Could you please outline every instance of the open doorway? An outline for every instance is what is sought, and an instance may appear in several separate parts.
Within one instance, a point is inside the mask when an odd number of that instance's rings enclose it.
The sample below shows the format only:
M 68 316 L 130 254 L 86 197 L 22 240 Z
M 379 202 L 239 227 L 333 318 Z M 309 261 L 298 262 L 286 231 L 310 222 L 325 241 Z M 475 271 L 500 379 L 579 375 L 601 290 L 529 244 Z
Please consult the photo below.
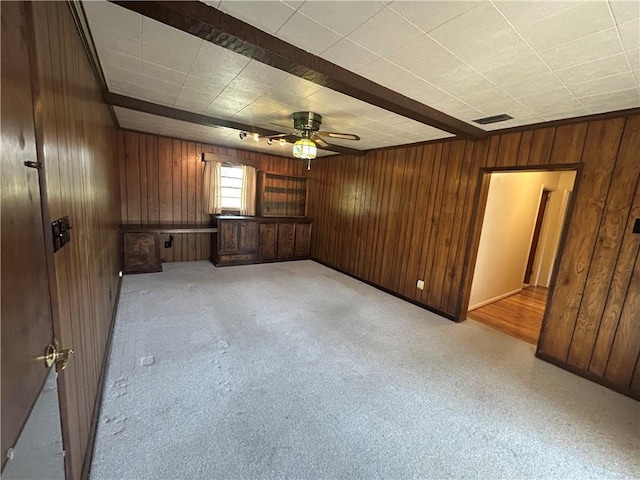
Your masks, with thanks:
M 577 171 L 536 170 L 532 171 L 499 171 L 489 173 L 489 185 L 471 289 L 467 317 L 532 344 L 537 344 L 547 303 L 549 289 Z

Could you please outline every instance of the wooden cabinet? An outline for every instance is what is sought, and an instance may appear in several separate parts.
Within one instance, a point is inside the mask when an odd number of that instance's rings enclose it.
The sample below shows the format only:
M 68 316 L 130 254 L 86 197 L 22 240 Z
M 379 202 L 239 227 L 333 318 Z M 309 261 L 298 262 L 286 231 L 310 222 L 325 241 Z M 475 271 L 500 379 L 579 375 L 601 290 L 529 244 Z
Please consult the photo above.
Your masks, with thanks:
M 277 245 L 278 223 L 260 223 L 259 242 L 259 259 L 263 261 L 271 261 L 277 259 L 277 251 L 278 243 Z
M 258 223 L 256 218 L 252 217 L 224 216 L 214 217 L 214 222 L 218 229 L 217 234 L 212 235 L 211 261 L 218 266 L 253 263 L 258 259 Z
M 306 219 L 292 219 L 288 218 L 270 219 L 260 219 L 260 244 L 259 261 L 279 261 L 309 258 L 310 253 L 311 222 Z
M 139 273 L 162 272 L 160 252 L 160 238 L 158 233 L 142 232 L 124 232 L 123 237 L 124 265 L 124 273 L 128 274 Z
M 217 266 L 222 266 L 255 263 L 292 260 L 309 258 L 310 253 L 311 221 L 304 218 L 290 218 L 223 216 L 216 216 L 213 221 L 218 230 L 212 237 L 211 261 Z
M 294 176 L 290 176 L 260 171 L 257 180 L 257 214 L 262 217 L 304 217 L 306 213 L 307 185 L 307 178 Z

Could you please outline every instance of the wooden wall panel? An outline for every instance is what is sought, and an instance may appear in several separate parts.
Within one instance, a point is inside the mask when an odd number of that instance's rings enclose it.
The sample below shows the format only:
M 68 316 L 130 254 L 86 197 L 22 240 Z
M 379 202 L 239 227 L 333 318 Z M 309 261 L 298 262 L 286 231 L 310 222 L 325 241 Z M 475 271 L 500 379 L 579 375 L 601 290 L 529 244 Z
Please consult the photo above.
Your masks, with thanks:
M 204 213 L 202 206 L 202 178 L 204 165 L 201 159 L 202 151 L 226 156 L 249 159 L 258 165 L 258 169 L 291 175 L 306 176 L 306 163 L 294 159 L 245 151 L 131 131 L 120 131 L 118 137 L 118 145 L 120 172 L 120 209 L 122 213 L 122 223 L 150 224 L 155 223 L 183 223 L 211 224 L 210 214 Z M 210 255 L 210 234 L 195 233 L 191 234 L 174 234 L 173 248 L 164 248 L 164 242 L 169 240 L 169 235 L 162 235 L 161 242 L 162 259 L 167 262 L 182 261 L 207 260 Z
M 640 350 L 640 317 L 638 313 L 637 267 L 640 235 L 631 233 L 633 221 L 640 216 L 638 194 L 640 171 L 638 156 L 640 115 L 494 134 L 486 141 L 449 140 L 410 147 L 371 151 L 363 158 L 344 156 L 316 159 L 310 173 L 309 215 L 314 222 L 311 257 L 459 321 L 464 319 L 473 267 L 474 243 L 480 235 L 477 226 L 484 209 L 477 206 L 487 198 L 481 168 L 539 167 L 582 163 L 574 197 L 575 206 L 568 224 L 562 253 L 538 349 L 538 356 L 638 398 L 639 374 L 633 375 Z M 425 291 L 416 289 L 417 279 L 425 279 Z M 357 195 L 358 201 L 348 201 Z
M 71 241 L 55 254 L 48 244 L 50 294 L 55 334 L 62 348 L 74 348 L 76 352 L 68 366 L 58 378 L 67 478 L 81 478 L 86 453 L 91 441 L 92 419 L 96 419 L 99 385 L 119 284 L 118 230 L 121 215 L 131 210 L 140 211 L 140 201 L 121 208 L 119 204 L 119 188 L 129 188 L 125 181 L 121 185 L 119 178 L 117 130 L 109 109 L 102 101 L 102 93 L 86 54 L 69 5 L 65 2 L 34 2 L 27 4 L 27 15 L 32 23 L 32 60 L 36 74 L 31 82 L 34 93 L 34 117 L 39 144 L 39 158 L 44 165 L 44 201 L 43 212 L 50 221 L 68 215 L 72 226 Z M 140 166 L 136 164 L 136 175 L 140 176 Z

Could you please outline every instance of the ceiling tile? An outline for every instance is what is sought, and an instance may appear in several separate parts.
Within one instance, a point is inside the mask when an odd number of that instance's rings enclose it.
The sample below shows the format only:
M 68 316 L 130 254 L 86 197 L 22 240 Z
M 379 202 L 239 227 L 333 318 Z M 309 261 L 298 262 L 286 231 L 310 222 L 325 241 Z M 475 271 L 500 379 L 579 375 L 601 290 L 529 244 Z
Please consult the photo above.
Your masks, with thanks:
M 103 1 L 83 1 L 82 4 L 89 20 L 90 26 L 98 25 L 105 27 L 136 40 L 140 40 L 142 27 L 141 16 L 124 8 L 109 2 Z
M 612 28 L 547 50 L 540 51 L 540 55 L 543 59 L 553 70 L 567 68 L 589 62 L 621 53 L 622 49 L 616 28 Z
M 178 49 L 170 49 L 164 48 L 155 44 L 143 43 L 142 46 L 142 59 L 151 63 L 157 64 L 168 68 L 186 73 L 191 67 L 197 51 L 182 51 Z
M 508 19 L 513 24 L 516 29 L 526 26 L 546 18 L 557 15 L 564 11 L 580 4 L 582 0 L 566 1 L 541 1 L 537 0 L 531 1 L 525 1 L 521 0 L 517 1 L 507 0 L 505 1 L 493 1 L 496 6 Z
M 631 72 L 627 72 L 607 77 L 597 79 L 569 86 L 568 89 L 578 98 L 586 97 L 606 93 L 632 89 L 637 87 L 637 83 Z
M 270 88 L 277 85 L 289 76 L 289 74 L 283 71 L 259 62 L 255 60 L 251 60 L 247 66 L 241 71 L 241 76 L 249 78 Z
M 324 87 L 294 76 L 290 76 L 275 87 L 265 93 L 264 96 L 272 99 L 284 104 L 292 105 Z
M 388 7 L 386 7 L 350 34 L 349 33 L 348 38 L 358 44 L 379 55 L 384 56 L 388 53 L 407 44 L 413 40 L 424 34 L 421 31 L 397 13 Z
M 182 86 L 174 83 L 170 83 L 159 78 L 142 75 L 140 77 L 140 83 L 142 91 L 149 88 L 165 92 L 172 95 L 177 95 L 182 88 Z
M 229 118 L 246 106 L 246 102 L 239 101 L 232 98 L 228 98 L 219 96 L 204 110 L 208 115 L 216 117 Z
M 483 3 L 430 32 L 429 36 L 437 41 L 443 46 L 468 64 L 480 71 L 493 69 L 531 54 L 532 50 L 522 39 L 498 10 L 490 3 Z
M 589 111 L 585 108 L 580 108 L 580 109 L 553 114 L 544 117 L 544 121 L 550 121 L 559 120 L 567 118 L 573 118 L 588 115 Z
M 141 62 L 141 74 L 150 77 L 170 83 L 178 85 L 183 85 L 186 75 L 182 72 L 144 61 Z
M 616 92 L 608 93 L 581 98 L 580 101 L 591 113 L 595 113 L 595 111 L 609 111 L 613 110 L 640 107 L 640 90 L 637 88 Z
M 628 56 L 631 67 L 634 70 L 640 68 L 640 48 L 628 52 Z
M 141 85 L 140 92 L 138 98 L 143 100 L 168 106 L 174 106 L 177 99 L 178 95 L 177 93 L 170 93 L 165 90 L 156 89 L 146 85 Z
M 390 4 L 390 7 L 424 32 L 428 32 L 449 21 L 476 6 L 481 2 L 478 1 L 395 1 Z
M 636 0 L 629 1 L 621 0 L 611 0 L 609 3 L 613 12 L 614 17 L 617 24 L 622 24 L 632 20 L 636 20 L 640 18 L 640 3 Z
M 122 79 L 116 78 L 112 78 L 108 76 L 106 78 L 107 85 L 110 92 L 126 96 L 134 97 L 138 97 L 140 93 L 140 87 L 138 82 L 132 82 Z
M 564 84 L 569 85 L 580 83 L 599 78 L 629 71 L 630 70 L 626 55 L 621 53 L 612 56 L 560 70 L 556 70 L 554 73 Z
M 306 51 L 317 55 L 323 52 L 340 40 L 341 36 L 300 13 L 296 13 L 277 31 L 276 36 L 285 41 L 293 44 Z
M 626 50 L 632 50 L 640 47 L 640 21 L 637 19 L 625 23 L 619 26 L 618 28 L 622 39 L 623 45 Z
M 193 75 L 187 75 L 183 84 L 184 87 L 206 94 L 218 95 L 234 77 L 233 76 L 229 77 L 219 78 L 214 79 L 206 77 L 200 77 Z
M 565 111 L 577 110 L 583 106 L 576 99 L 563 87 L 557 89 L 544 92 L 536 92 L 531 95 L 524 97 L 518 99 L 524 106 L 540 116 L 546 116 Z
M 554 73 L 548 71 L 543 73 L 529 77 L 516 83 L 509 83 L 501 86 L 502 89 L 509 94 L 517 98 L 525 97 L 532 94 L 532 92 L 536 92 L 540 93 L 551 90 L 556 90 L 563 87 L 563 84 Z
M 549 68 L 539 56 L 531 51 L 531 54 L 513 58 L 506 62 L 496 65 L 491 68 L 484 68 L 480 66 L 479 71 L 489 79 L 498 85 L 504 85 L 518 83 L 525 81 L 531 77 L 549 72 Z
M 581 2 L 552 16 L 517 27 L 518 32 L 536 49 L 546 49 L 613 27 L 614 21 L 610 13 L 607 2 L 603 0 Z
M 190 74 L 201 77 L 211 78 L 215 80 L 219 80 L 223 77 L 226 82 L 230 81 L 246 67 L 251 60 L 247 57 L 233 52 L 229 50 L 207 42 L 202 42 L 189 71 Z
M 199 38 L 177 29 L 173 28 L 147 17 L 143 17 L 142 26 L 142 42 L 167 50 L 183 53 L 193 59 L 203 41 Z
M 176 101 L 175 106 L 189 111 L 201 113 L 205 111 L 218 95 L 216 94 L 206 94 L 194 89 L 182 87 Z
M 218 9 L 254 26 L 259 29 L 271 34 L 276 33 L 295 12 L 295 8 L 283 2 L 263 1 L 221 1 Z
M 97 49 L 99 58 L 105 72 L 106 73 L 109 68 L 113 67 L 139 74 L 140 72 L 140 59 L 138 58 L 123 54 L 113 50 L 99 46 Z
M 327 60 L 351 71 L 356 71 L 381 57 L 376 54 L 356 44 L 348 39 L 344 38 L 334 45 L 322 53 L 322 57 Z
M 140 38 L 136 39 L 123 35 L 115 30 L 96 24 L 91 27 L 91 34 L 96 45 L 109 45 L 109 48 L 120 53 L 133 57 L 140 58 L 141 52 L 141 45 Z
M 420 101 L 420 97 L 429 92 L 428 89 L 435 89 L 435 87 L 429 84 L 422 79 L 385 59 L 381 58 L 360 69 L 357 73 L 377 83 L 402 94 Z
M 268 89 L 267 87 L 254 81 L 244 78 L 238 77 L 229 83 L 221 93 L 220 96 L 230 98 L 248 104 L 254 101 L 265 93 Z
M 326 2 L 318 1 L 307 1 L 299 8 L 298 12 L 310 18 L 341 35 L 346 35 L 365 22 L 386 6 L 382 1 L 347 1 L 332 2 L 329 6 Z

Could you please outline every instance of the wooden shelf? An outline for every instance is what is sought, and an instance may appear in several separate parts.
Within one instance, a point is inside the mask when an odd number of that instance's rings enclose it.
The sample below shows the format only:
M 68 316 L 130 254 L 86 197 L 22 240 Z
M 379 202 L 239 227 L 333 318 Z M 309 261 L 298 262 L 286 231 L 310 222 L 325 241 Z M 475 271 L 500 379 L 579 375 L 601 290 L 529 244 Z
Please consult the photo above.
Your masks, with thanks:
M 260 171 L 258 174 L 258 192 L 257 196 L 258 204 L 258 215 L 265 217 L 274 217 L 272 216 L 302 218 L 306 216 L 307 178 L 305 177 L 290 176 Z
M 167 233 L 217 233 L 217 227 L 207 224 L 197 224 L 175 223 L 167 223 L 165 224 L 121 224 L 121 232 Z

